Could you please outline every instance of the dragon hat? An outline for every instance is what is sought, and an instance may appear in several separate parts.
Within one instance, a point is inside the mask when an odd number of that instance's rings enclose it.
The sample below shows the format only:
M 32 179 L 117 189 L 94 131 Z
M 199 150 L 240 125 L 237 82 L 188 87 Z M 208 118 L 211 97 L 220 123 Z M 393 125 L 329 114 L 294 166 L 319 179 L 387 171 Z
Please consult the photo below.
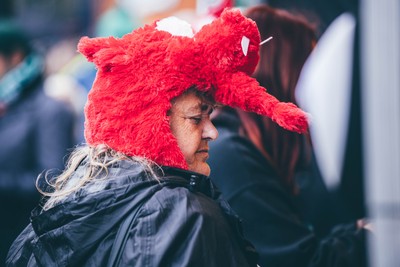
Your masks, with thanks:
M 199 90 L 211 94 L 218 103 L 267 116 L 287 130 L 303 133 L 308 127 L 306 114 L 292 103 L 282 103 L 272 96 L 251 76 L 259 60 L 260 35 L 256 23 L 246 17 L 237 9 L 225 9 L 220 16 L 194 33 L 189 24 L 174 17 L 170 17 L 145 26 L 125 35 L 121 38 L 107 37 L 90 38 L 82 37 L 78 45 L 78 51 L 97 66 L 97 74 L 85 107 L 85 141 L 92 146 L 104 144 L 117 151 L 122 152 L 129 156 L 140 156 L 145 157 L 161 165 L 187 169 L 187 164 L 175 138 L 170 129 L 167 112 L 171 107 L 171 100 L 194 86 Z

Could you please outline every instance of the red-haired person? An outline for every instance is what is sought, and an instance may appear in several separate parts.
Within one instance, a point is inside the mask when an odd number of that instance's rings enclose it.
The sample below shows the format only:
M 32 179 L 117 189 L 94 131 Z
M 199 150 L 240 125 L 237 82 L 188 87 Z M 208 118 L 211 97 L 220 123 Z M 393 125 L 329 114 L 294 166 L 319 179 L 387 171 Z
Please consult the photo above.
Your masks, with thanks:
M 222 194 L 242 220 L 245 235 L 253 243 L 260 255 L 259 265 L 264 266 L 364 266 L 364 230 L 357 227 L 356 222 L 338 226 L 331 232 L 326 235 L 319 235 L 311 228 L 319 222 L 302 220 L 314 211 L 305 206 L 301 209 L 299 196 L 313 198 L 312 208 L 320 206 L 325 208 L 317 219 L 327 216 L 330 220 L 333 209 L 322 181 L 315 162 L 311 142 L 307 135 L 300 135 L 276 126 L 270 118 L 236 108 L 225 107 L 217 112 L 213 121 L 219 132 L 219 138 L 210 145 L 210 157 L 209 162 L 212 170 L 211 178 Z M 273 36 L 273 39 L 260 47 L 260 61 L 253 75 L 266 90 L 280 101 L 295 103 L 295 89 L 303 65 L 316 44 L 316 36 L 313 28 L 305 19 L 282 10 L 260 5 L 248 9 L 245 14 L 257 23 L 263 41 Z M 297 177 L 302 181 L 297 184 Z

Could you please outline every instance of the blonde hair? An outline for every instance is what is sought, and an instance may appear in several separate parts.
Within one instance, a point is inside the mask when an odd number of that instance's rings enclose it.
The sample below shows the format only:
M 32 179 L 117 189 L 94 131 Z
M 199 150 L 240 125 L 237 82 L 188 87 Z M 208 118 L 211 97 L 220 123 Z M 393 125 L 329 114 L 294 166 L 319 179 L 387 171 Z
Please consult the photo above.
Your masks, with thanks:
M 148 175 L 148 179 L 154 179 L 158 180 L 159 175 L 157 174 L 156 169 L 161 170 L 161 168 L 155 163 L 143 157 L 130 157 L 122 153 L 116 151 L 104 145 L 100 145 L 93 147 L 83 145 L 74 150 L 69 157 L 64 171 L 59 175 L 50 180 L 51 172 L 46 172 L 40 175 L 36 181 L 36 186 L 39 191 L 44 197 L 49 197 L 42 209 L 47 210 L 53 207 L 67 197 L 89 183 L 92 183 L 106 180 L 108 176 L 108 167 L 122 160 L 128 160 L 141 164 Z M 77 179 L 71 179 L 79 166 L 84 166 L 84 173 L 82 177 L 77 177 Z M 44 179 L 46 188 L 42 189 L 39 184 L 42 179 Z

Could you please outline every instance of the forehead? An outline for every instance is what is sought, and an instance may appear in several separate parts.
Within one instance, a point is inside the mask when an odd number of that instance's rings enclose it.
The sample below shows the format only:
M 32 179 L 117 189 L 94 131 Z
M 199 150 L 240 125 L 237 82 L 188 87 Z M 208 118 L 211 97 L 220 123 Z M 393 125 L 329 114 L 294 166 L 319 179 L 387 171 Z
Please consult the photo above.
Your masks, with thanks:
M 188 93 L 182 95 L 173 100 L 171 110 L 174 110 L 186 113 L 206 113 L 212 108 L 213 104 L 208 101 L 203 97 L 198 96 L 196 93 L 192 92 L 188 92 Z

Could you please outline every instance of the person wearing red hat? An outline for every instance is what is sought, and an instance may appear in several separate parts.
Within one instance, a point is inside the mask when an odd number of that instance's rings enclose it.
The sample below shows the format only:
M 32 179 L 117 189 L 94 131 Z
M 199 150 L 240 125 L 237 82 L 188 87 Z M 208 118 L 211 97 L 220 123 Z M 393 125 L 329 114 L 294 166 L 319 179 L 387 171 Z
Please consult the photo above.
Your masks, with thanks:
M 64 173 L 39 188 L 46 198 L 42 206 L 33 211 L 30 224 L 13 243 L 6 263 L 11 266 L 256 266 L 257 254 L 252 246 L 241 233 L 240 221 L 208 177 L 210 169 L 207 163 L 210 142 L 219 136 L 209 117 L 215 105 L 229 105 L 268 116 L 284 128 L 303 133 L 307 128 L 306 114 L 292 103 L 282 103 L 268 93 L 250 75 L 257 65 L 260 36 L 255 23 L 235 9 L 226 9 L 221 16 L 195 33 L 189 24 L 173 17 L 157 21 L 120 38 L 109 37 L 93 38 L 83 37 L 78 44 L 78 51 L 97 66 L 97 74 L 85 107 L 85 137 L 87 144 L 74 150 Z

